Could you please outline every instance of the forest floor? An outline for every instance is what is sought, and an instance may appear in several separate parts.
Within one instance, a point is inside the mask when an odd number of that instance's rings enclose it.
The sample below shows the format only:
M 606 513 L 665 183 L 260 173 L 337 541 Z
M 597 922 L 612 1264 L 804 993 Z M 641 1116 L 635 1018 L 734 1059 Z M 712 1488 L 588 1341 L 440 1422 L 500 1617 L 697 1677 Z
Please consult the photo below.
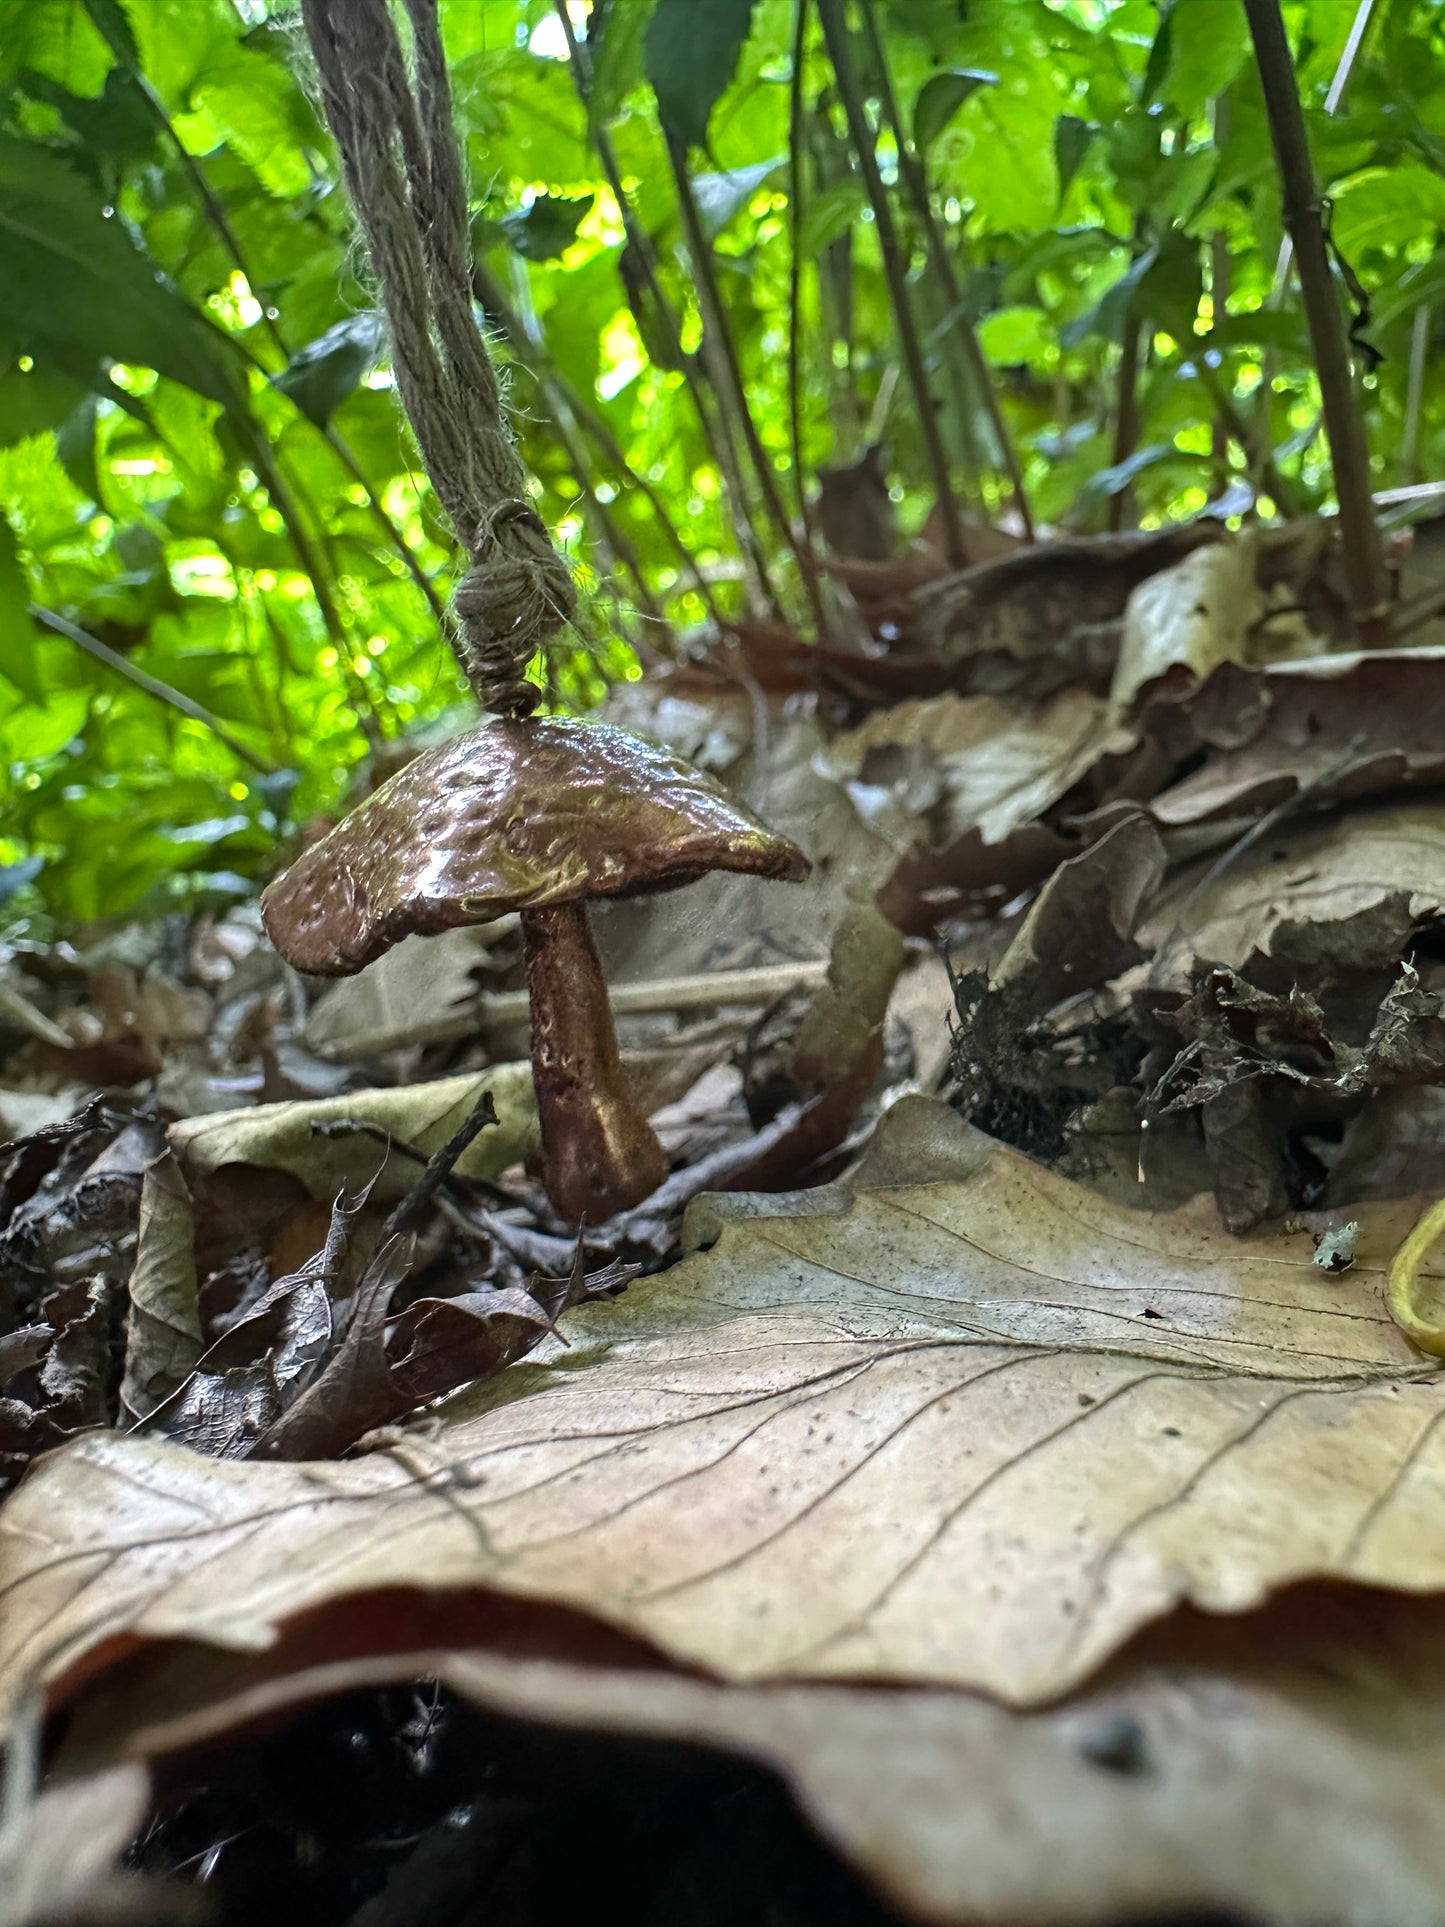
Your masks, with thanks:
M 1013 547 L 952 572 L 922 543 L 892 562 L 836 564 L 834 642 L 810 647 L 751 623 L 611 694 L 604 715 L 709 769 L 813 861 L 802 884 L 727 876 L 594 912 L 626 1067 L 670 1160 L 659 1192 L 579 1234 L 540 1187 L 518 920 L 407 940 L 353 979 L 302 979 L 267 944 L 257 906 L 39 943 L 12 929 L 0 961 L 0 1693 L 16 1724 L 0 1836 L 0 1920 L 561 1923 L 1060 1922 L 1200 1916 L 1433 1923 L 1445 1916 L 1445 1541 L 1435 1524 L 1445 1460 L 1441 1262 L 1412 1227 L 1445 1193 L 1445 523 L 1428 494 L 1394 511 L 1395 638 L 1382 650 L 1354 646 L 1332 524 L 1232 533 L 1217 523 Z

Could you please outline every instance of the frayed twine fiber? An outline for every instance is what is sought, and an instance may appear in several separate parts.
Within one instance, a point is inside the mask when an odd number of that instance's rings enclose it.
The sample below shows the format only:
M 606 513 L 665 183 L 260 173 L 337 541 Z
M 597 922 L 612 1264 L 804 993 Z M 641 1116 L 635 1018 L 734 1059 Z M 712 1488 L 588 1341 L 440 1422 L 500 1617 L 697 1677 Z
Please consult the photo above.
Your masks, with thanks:
M 474 317 L 466 194 L 435 0 L 402 0 L 412 31 L 413 71 L 410 77 L 389 0 L 302 0 L 303 19 L 318 70 L 322 101 L 340 153 L 345 184 L 363 230 L 389 326 L 396 383 L 433 485 L 472 563 L 453 600 L 459 634 L 452 639 L 481 706 L 514 717 L 531 712 L 540 693 L 522 674 L 534 654 L 575 612 L 575 591 L 569 570 L 526 494 L 525 475 L 504 415 L 499 384 Z

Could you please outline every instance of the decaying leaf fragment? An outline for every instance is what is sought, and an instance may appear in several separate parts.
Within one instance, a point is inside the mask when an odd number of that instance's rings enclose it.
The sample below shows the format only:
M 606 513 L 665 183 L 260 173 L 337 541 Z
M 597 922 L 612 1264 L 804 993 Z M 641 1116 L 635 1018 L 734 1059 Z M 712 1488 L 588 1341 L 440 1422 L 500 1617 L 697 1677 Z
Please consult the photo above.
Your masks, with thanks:
M 1133 1634 L 1184 1602 L 1234 1614 L 1315 1576 L 1418 1592 L 1445 1590 L 1445 1543 L 1435 1528 L 1445 1470 L 1445 1383 L 1394 1326 L 1381 1300 L 1385 1266 L 1405 1227 L 1398 1206 L 1362 1209 L 1356 1267 L 1337 1281 L 1314 1266 L 1309 1232 L 1231 1240 L 1205 1203 L 1153 1217 L 1130 1213 L 973 1134 L 945 1109 L 918 1098 L 895 1106 L 858 1182 L 845 1191 L 700 1207 L 691 1259 L 602 1310 L 573 1312 L 559 1347 L 460 1397 L 431 1447 L 439 1472 L 423 1481 L 388 1456 L 325 1466 L 214 1463 L 149 1439 L 85 1438 L 43 1462 L 0 1517 L 0 1686 L 8 1697 L 40 1680 L 67 1683 L 101 1640 L 184 1638 L 236 1649 L 264 1648 L 284 1619 L 380 1588 L 477 1586 L 574 1607 L 727 1678 L 908 1679 L 971 1686 L 1022 1706 L 1053 1698 L 1083 1679 Z
M 1327 1920 L 1355 1927 L 1437 1927 L 1445 1878 L 1445 1661 L 1445 1601 L 1310 1586 L 1240 1620 L 1181 1615 L 1143 1638 L 1065 1702 L 1023 1713 L 959 1689 L 819 1683 L 742 1686 L 667 1667 L 633 1643 L 565 1615 L 480 1594 L 411 1604 L 412 1646 L 394 1647 L 395 1615 L 367 1628 L 364 1611 L 283 1629 L 277 1645 L 258 1655 L 166 1645 L 116 1667 L 70 1721 L 62 1757 L 72 1772 L 232 1745 L 325 1698 L 426 1678 L 504 1718 L 586 1734 L 589 1762 L 600 1733 L 734 1753 L 779 1773 L 814 1826 L 906 1918 L 942 1926 L 1077 1927 L 1083 1922 L 1220 1914 L 1300 1927 Z

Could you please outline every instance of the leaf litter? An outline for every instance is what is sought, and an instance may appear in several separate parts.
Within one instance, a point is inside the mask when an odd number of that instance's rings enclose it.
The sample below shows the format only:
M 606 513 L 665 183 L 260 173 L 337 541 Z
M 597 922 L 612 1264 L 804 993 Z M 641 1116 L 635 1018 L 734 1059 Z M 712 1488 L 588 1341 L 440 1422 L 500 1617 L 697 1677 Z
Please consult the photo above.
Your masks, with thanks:
M 516 1716 L 704 1738 L 781 1771 L 828 1836 L 906 1913 L 1071 1920 L 1134 1906 L 1259 1904 L 1301 1920 L 1332 1894 L 1348 1919 L 1380 1917 L 1314 1833 L 1320 1881 L 1264 1873 L 1245 1849 L 1250 1802 L 1314 1800 L 1396 1859 L 1396 1919 L 1426 1918 L 1442 1880 L 1410 1819 L 1426 1778 L 1363 1811 L 1361 1733 L 1445 1706 L 1410 1643 L 1445 1581 L 1439 1546 L 1438 1256 L 1422 1231 L 1404 1292 L 1387 1288 L 1393 1254 L 1445 1184 L 1441 763 L 1429 722 L 1445 695 L 1445 651 L 1334 648 L 1331 543 L 1197 531 L 1057 544 L 979 562 L 957 577 L 859 575 L 853 589 L 873 654 L 768 649 L 742 634 L 616 695 L 613 714 L 715 769 L 815 857 L 814 879 L 784 906 L 749 879 L 608 909 L 597 934 L 619 996 L 623 1055 L 674 1166 L 655 1199 L 577 1235 L 536 1184 L 515 930 L 454 934 L 414 976 L 393 957 L 333 989 L 295 978 L 259 940 L 253 912 L 107 934 L 87 950 L 7 944 L 0 1112 L 23 1122 L 0 1167 L 0 1423 L 9 1477 L 48 1451 L 0 1513 L 0 1686 L 17 1709 L 40 1691 L 85 1731 L 98 1667 L 121 1707 L 86 1770 L 190 1742 L 160 1716 L 173 1649 L 194 1657 L 192 1724 L 245 1725 L 237 1668 L 266 1667 L 276 1705 L 400 1664 L 367 1638 L 381 1599 L 403 1600 L 399 1652 L 429 1599 L 491 1600 L 571 1627 L 549 1677 L 452 1629 L 419 1669 Z M 874 1737 L 958 1771 L 982 1736 L 1035 1799 L 1053 1746 L 1104 1804 L 1071 1878 L 1020 1877 L 929 1843 L 901 1792 L 870 1819 L 835 1769 Z M 1357 1602 L 1329 1637 L 1375 1669 L 1358 1707 L 1319 1714 L 1270 1630 L 1323 1579 Z M 1205 1822 L 1248 1887 L 1185 1851 L 1189 1775 L 1221 1745 L 1238 1748 L 1240 1799 Z M 584 1623 L 629 1639 L 634 1692 L 582 1655 Z M 1112 1793 L 1157 1770 L 1167 1785 L 1144 1830 Z M 1307 1796 L 1285 1759 L 1308 1732 L 1323 1749 Z M 1419 1619 L 1378 1658 L 1379 1629 L 1417 1595 Z

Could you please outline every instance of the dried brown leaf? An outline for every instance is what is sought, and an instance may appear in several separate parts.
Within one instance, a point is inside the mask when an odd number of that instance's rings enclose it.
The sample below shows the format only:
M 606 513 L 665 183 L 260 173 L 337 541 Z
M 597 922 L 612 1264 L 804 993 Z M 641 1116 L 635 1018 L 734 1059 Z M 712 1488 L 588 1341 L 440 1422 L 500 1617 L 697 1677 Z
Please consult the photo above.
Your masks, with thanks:
M 1282 926 L 1333 925 L 1388 909 L 1392 929 L 1437 916 L 1445 904 L 1445 813 L 1437 802 L 1421 800 L 1359 809 L 1303 825 L 1285 823 L 1220 869 L 1217 854 L 1183 869 L 1161 893 L 1139 932 L 1139 942 L 1157 951 L 1152 977 L 1156 983 L 1187 984 L 1194 958 L 1240 968 L 1256 949 L 1267 957 Z
M 904 1917 L 924 1922 L 1069 1927 L 1085 1922 L 1215 1916 L 1266 1919 L 1283 1927 L 1438 1927 L 1445 1880 L 1445 1665 L 1445 1605 L 1350 1589 L 1300 1588 L 1271 1607 L 1232 1621 L 1182 1614 L 1137 1642 L 1097 1680 L 1061 1704 L 1023 1714 L 966 1691 L 831 1684 L 740 1686 L 666 1668 L 628 1642 L 560 1613 L 471 1593 L 448 1604 L 415 1594 L 285 1626 L 265 1652 L 236 1654 L 180 1643 L 129 1657 L 72 1711 L 63 1757 L 82 1768 L 214 1746 L 324 1698 L 421 1678 L 436 1679 L 496 1714 L 528 1723 L 719 1749 L 776 1770 L 813 1824 Z
M 169 1150 L 144 1173 L 140 1198 L 136 1256 L 129 1283 L 130 1303 L 126 1331 L 125 1369 L 120 1394 L 123 1409 L 133 1418 L 143 1417 L 177 1389 L 198 1363 L 203 1347 L 198 1300 L 194 1241 L 195 1229 L 190 1197 Z
M 1314 1267 L 1309 1233 L 1232 1241 L 1203 1205 L 1155 1217 L 1128 1213 L 970 1132 L 942 1108 L 917 1098 L 900 1104 L 854 1192 L 711 1207 L 694 1228 L 716 1242 L 616 1305 L 571 1314 L 566 1352 L 548 1353 L 454 1402 L 439 1478 L 417 1479 L 392 1460 L 303 1467 L 205 1462 L 154 1439 L 89 1436 L 45 1461 L 0 1516 L 0 1686 L 7 1695 L 71 1671 L 102 1639 L 182 1637 L 242 1648 L 270 1640 L 280 1620 L 381 1586 L 483 1586 L 574 1606 L 729 1678 L 907 1678 L 974 1686 L 1021 1705 L 1054 1697 L 1086 1677 L 1131 1635 L 1183 1602 L 1239 1613 L 1300 1579 L 1323 1576 L 1421 1592 L 1445 1588 L 1445 1551 L 1431 1523 L 1445 1466 L 1445 1388 L 1381 1306 L 1382 1273 L 1410 1214 L 1388 1206 L 1362 1210 L 1358 1264 L 1338 1281 Z
M 144 1767 L 129 1763 L 57 1784 L 12 1810 L 0 1832 L 0 1927 L 44 1927 L 63 1918 L 108 1875 L 135 1834 L 145 1814 L 149 1798 L 150 1776 Z

